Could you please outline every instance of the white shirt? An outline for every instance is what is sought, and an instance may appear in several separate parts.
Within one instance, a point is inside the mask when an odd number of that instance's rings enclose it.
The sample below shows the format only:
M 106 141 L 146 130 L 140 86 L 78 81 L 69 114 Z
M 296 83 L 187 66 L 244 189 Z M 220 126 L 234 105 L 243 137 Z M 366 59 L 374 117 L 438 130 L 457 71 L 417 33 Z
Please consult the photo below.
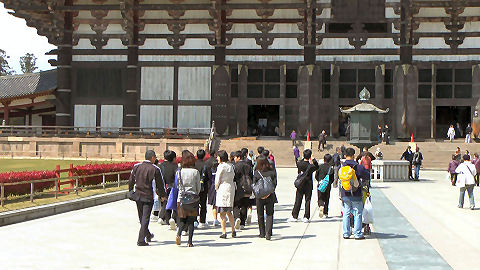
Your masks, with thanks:
M 478 174 L 477 173 L 475 169 L 475 165 L 473 164 L 469 161 L 465 161 L 458 166 L 455 171 L 458 174 L 457 179 L 456 186 L 459 187 L 464 187 L 467 185 L 473 185 L 475 184 L 475 180 L 474 175 Z
M 454 128 L 450 127 L 447 133 L 447 137 L 455 136 L 455 132 Z

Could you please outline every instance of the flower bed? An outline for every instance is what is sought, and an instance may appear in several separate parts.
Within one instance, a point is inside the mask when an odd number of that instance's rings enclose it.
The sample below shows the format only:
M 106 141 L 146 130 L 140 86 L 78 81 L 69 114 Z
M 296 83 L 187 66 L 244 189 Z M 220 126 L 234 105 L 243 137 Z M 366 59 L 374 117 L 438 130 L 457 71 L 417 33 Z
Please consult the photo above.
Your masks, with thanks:
M 8 183 L 21 182 L 33 180 L 48 179 L 56 177 L 56 171 L 29 171 L 27 172 L 12 172 L 0 173 L 0 183 Z M 5 196 L 16 195 L 24 195 L 30 193 L 31 187 L 29 183 L 25 184 L 20 184 L 12 186 L 5 186 Z M 46 189 L 54 188 L 56 182 L 52 181 L 51 182 L 35 183 L 34 186 L 34 192 L 40 192 Z
M 83 176 L 105 173 L 131 170 L 137 162 L 128 162 L 124 163 L 100 164 L 91 164 L 80 166 L 74 167 L 74 175 Z M 90 185 L 97 185 L 102 183 L 102 175 L 89 177 L 79 178 L 79 185 L 87 186 Z M 105 175 L 105 182 L 113 182 L 118 180 L 117 175 Z M 128 179 L 130 174 L 129 172 L 121 174 L 121 179 Z

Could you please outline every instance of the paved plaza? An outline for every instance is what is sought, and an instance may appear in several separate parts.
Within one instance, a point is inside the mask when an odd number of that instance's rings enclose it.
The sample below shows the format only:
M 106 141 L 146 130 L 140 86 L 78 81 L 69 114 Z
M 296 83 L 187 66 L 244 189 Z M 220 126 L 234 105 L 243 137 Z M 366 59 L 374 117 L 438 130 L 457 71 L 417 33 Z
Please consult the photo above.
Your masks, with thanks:
M 317 196 L 313 195 L 312 204 L 313 217 L 310 223 L 287 223 L 295 196 L 293 181 L 296 174 L 296 169 L 278 169 L 279 183 L 277 194 L 279 201 L 275 208 L 274 236 L 270 242 L 256 237 L 258 233 L 255 214 L 253 224 L 239 233 L 237 239 L 219 239 L 221 228 L 197 229 L 194 235 L 194 248 L 187 248 L 185 243 L 180 247 L 175 246 L 175 233 L 156 223 L 150 224 L 150 230 L 156 235 L 150 247 L 136 247 L 136 240 L 139 226 L 134 203 L 126 200 L 0 228 L 0 238 L 3 244 L 0 254 L 0 269 L 210 269 L 290 269 L 379 269 L 476 269 L 480 252 L 480 210 L 457 209 L 458 188 L 452 187 L 443 172 L 421 171 L 422 182 L 396 183 L 375 183 L 371 193 L 375 216 L 374 233 L 364 241 L 344 240 L 341 233 L 340 202 L 338 198 L 338 189 L 332 189 L 330 219 L 319 219 L 316 204 Z M 480 196 L 478 189 L 474 191 L 477 201 Z M 210 211 L 207 218 L 212 219 Z M 469 207 L 467 198 L 465 207 Z

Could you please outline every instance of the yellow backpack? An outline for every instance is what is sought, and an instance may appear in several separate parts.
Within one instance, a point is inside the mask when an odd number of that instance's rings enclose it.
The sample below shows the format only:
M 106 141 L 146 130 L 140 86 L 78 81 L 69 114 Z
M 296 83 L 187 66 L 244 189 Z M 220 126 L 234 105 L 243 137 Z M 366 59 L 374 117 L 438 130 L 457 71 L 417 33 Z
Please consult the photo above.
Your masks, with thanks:
M 342 188 L 346 191 L 350 191 L 352 194 L 360 185 L 356 175 L 355 170 L 350 166 L 346 165 L 341 167 L 338 174 L 339 174 L 339 180 L 340 178 Z

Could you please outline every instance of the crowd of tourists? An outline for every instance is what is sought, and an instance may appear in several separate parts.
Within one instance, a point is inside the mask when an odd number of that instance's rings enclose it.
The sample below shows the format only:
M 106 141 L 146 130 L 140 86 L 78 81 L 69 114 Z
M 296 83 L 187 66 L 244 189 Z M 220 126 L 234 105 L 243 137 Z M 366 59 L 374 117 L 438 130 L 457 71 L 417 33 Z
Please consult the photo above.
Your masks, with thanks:
M 452 158 L 449 163 L 447 171 L 448 171 L 452 185 L 458 187 L 460 191 L 459 198 L 458 208 L 463 208 L 464 203 L 465 191 L 468 194 L 470 203 L 470 209 L 474 210 L 475 207 L 474 194 L 473 192 L 475 184 L 477 187 L 479 184 L 480 172 L 480 159 L 478 153 L 474 153 L 473 157 L 467 149 L 463 154 L 459 146 L 454 154 L 452 154 Z
M 183 150 L 179 158 L 174 151 L 166 150 L 163 156 L 163 162 L 159 163 L 154 151 L 148 150 L 145 154 L 145 161 L 135 165 L 130 175 L 128 198 L 136 202 L 140 228 L 137 245 L 146 247 L 154 236 L 148 229 L 149 221 L 155 221 L 176 231 L 176 244 L 181 246 L 182 236 L 188 236 L 187 245 L 193 248 L 193 237 L 195 229 L 202 229 L 220 227 L 219 238 L 237 237 L 237 231 L 251 225 L 252 211 L 256 208 L 259 232 L 258 237 L 272 240 L 274 218 L 274 204 L 278 202 L 275 190 L 277 183 L 277 172 L 275 168 L 275 158 L 271 152 L 263 147 L 258 147 L 257 155 L 245 148 L 228 154 L 225 150 L 207 152 L 201 149 L 194 154 L 187 150 Z M 370 172 L 367 164 L 362 165 L 365 160 L 371 160 L 366 150 L 355 158 L 355 149 L 342 147 L 337 149 L 333 155 L 325 154 L 321 162 L 312 158 L 312 152 L 309 148 L 303 151 L 303 157 L 297 159 L 298 176 L 293 180 L 296 190 L 296 197 L 289 222 L 310 222 L 310 206 L 315 179 L 317 184 L 318 205 L 320 209 L 320 217 L 328 218 L 328 213 L 331 188 L 339 186 L 339 197 L 343 206 L 343 238 L 348 239 L 353 233 L 354 239 L 364 239 L 364 234 L 370 234 L 369 224 L 362 224 L 363 205 L 369 202 Z M 303 218 L 299 219 L 300 207 L 305 196 L 305 212 Z M 211 224 L 207 223 L 207 209 L 211 209 L 213 220 Z M 227 234 L 227 220 L 230 227 Z

